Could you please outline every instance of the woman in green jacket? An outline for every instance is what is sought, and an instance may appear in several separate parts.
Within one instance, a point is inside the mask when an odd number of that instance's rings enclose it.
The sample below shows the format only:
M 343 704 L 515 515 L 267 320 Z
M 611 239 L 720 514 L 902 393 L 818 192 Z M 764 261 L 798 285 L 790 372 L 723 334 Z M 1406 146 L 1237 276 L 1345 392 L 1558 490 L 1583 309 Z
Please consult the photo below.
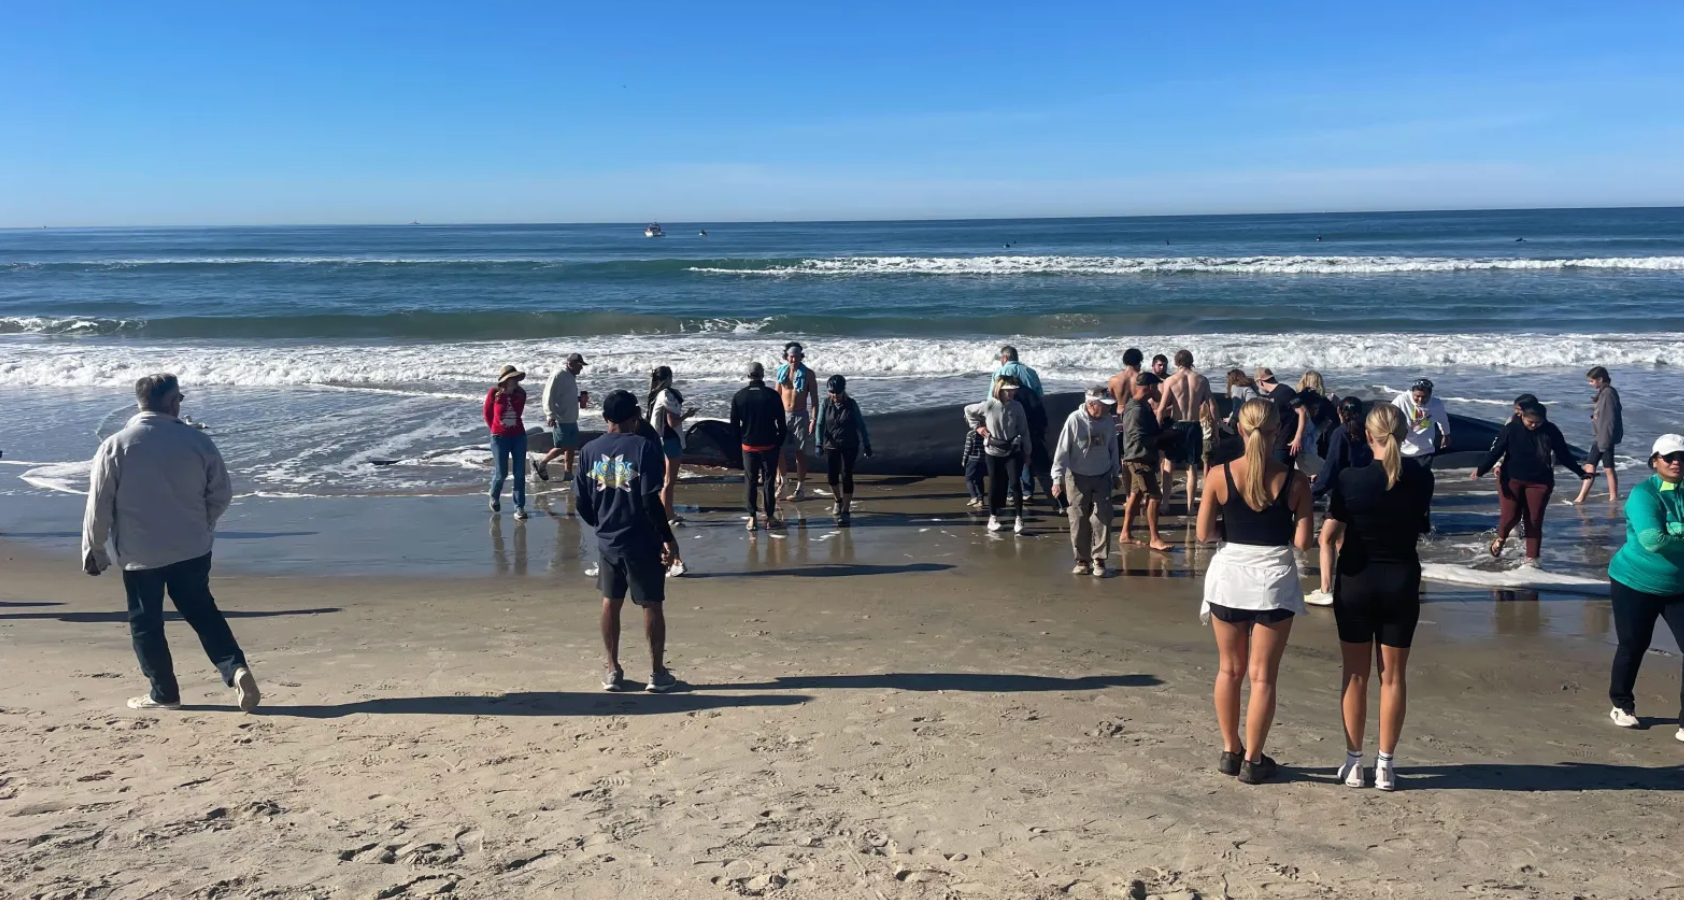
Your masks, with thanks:
M 1684 646 L 1684 489 L 1679 488 L 1684 469 L 1684 436 L 1669 433 L 1656 440 L 1649 462 L 1657 474 L 1634 487 L 1628 497 L 1625 508 L 1628 527 L 1626 541 L 1610 562 L 1611 597 L 1618 643 L 1611 671 L 1610 698 L 1614 704 L 1609 716 L 1618 727 L 1638 727 L 1633 690 L 1641 662 L 1649 647 L 1657 618 L 1665 620 L 1677 641 Z M 1680 693 L 1681 716 L 1677 739 L 1684 742 L 1684 688 Z

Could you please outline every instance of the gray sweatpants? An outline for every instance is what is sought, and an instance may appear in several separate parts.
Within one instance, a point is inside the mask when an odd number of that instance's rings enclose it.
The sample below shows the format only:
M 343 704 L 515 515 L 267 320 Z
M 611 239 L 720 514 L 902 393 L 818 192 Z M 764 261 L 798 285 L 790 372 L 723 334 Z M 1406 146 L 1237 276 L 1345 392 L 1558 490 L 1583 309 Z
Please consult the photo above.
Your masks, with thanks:
M 1066 471 L 1063 477 L 1063 488 L 1069 505 L 1068 512 L 1073 552 L 1078 561 L 1103 560 L 1107 558 L 1114 512 L 1112 501 L 1112 477 L 1108 475 L 1083 475 Z

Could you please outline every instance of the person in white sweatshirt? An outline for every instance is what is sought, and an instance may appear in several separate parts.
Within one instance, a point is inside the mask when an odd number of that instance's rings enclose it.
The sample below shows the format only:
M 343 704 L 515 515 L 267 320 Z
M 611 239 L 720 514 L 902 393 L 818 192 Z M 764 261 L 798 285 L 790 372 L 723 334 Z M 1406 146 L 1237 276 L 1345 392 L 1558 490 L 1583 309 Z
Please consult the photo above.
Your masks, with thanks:
M 95 577 L 112 565 L 109 540 L 122 567 L 133 647 L 152 690 L 128 701 L 128 707 L 141 710 L 181 709 L 181 696 L 164 630 L 163 601 L 166 591 L 185 621 L 193 628 L 226 685 L 235 689 L 239 707 L 248 713 L 260 703 L 260 692 L 243 653 L 209 589 L 214 527 L 231 503 L 232 491 L 227 469 L 213 441 L 200 430 L 179 420 L 182 395 L 176 375 L 156 374 L 140 378 L 135 385 L 140 412 L 100 446 L 93 460 L 84 523 L 82 548 L 84 572 Z
M 1426 473 L 1429 507 L 1434 485 L 1432 466 L 1433 456 L 1448 447 L 1451 433 L 1449 416 L 1442 401 L 1433 396 L 1434 386 L 1432 380 L 1421 378 L 1414 382 L 1409 390 L 1398 394 L 1392 404 L 1403 413 L 1406 432 L 1400 448 L 1405 465 L 1415 466 Z M 1430 512 L 1423 533 L 1430 533 Z
M 1071 413 L 1060 432 L 1052 460 L 1053 495 L 1066 501 L 1075 563 L 1073 573 L 1104 577 L 1114 513 L 1111 492 L 1120 464 L 1114 397 L 1106 386 L 1093 386 L 1086 391 L 1084 405 Z

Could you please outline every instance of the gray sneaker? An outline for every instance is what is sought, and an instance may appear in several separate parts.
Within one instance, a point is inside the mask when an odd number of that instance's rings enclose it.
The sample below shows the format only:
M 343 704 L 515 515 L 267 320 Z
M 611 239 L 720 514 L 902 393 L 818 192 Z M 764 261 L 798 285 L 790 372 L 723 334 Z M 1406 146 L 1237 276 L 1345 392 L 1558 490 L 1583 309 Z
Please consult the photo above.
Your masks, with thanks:
M 606 670 L 602 678 L 602 685 L 604 690 L 611 692 L 618 692 L 625 689 L 624 677 L 622 669 Z
M 648 693 L 663 693 L 673 690 L 678 684 L 677 679 L 668 671 L 660 671 L 652 674 L 645 688 Z

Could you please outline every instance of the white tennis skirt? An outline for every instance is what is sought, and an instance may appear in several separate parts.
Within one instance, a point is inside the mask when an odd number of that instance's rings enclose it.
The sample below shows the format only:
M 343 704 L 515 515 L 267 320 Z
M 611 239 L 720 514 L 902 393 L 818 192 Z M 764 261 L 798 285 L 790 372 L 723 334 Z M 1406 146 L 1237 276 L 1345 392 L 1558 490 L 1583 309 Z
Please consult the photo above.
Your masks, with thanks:
M 1265 611 L 1285 609 L 1299 615 L 1306 613 L 1299 570 L 1293 548 L 1225 543 L 1213 554 L 1204 578 L 1204 596 L 1200 611 L 1201 622 L 1208 624 L 1212 604 L 1240 610 Z

